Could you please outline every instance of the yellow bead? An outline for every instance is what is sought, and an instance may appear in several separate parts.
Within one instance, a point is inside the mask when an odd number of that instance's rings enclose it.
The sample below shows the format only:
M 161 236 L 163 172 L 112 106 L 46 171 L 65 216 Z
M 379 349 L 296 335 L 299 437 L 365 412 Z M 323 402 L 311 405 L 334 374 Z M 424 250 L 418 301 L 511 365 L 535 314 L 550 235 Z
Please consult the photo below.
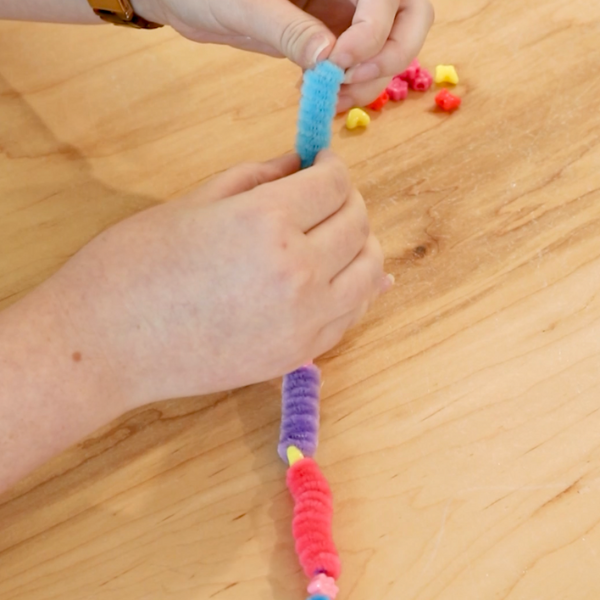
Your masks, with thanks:
M 437 65 L 435 71 L 435 82 L 438 84 L 443 83 L 458 84 L 459 80 L 455 67 L 452 65 Z
M 286 451 L 289 465 L 291 466 L 298 461 L 305 457 L 298 448 L 294 446 L 289 446 Z
M 370 117 L 366 112 L 359 108 L 354 108 L 349 111 L 346 122 L 346 126 L 350 131 L 358 127 L 366 127 L 370 122 Z

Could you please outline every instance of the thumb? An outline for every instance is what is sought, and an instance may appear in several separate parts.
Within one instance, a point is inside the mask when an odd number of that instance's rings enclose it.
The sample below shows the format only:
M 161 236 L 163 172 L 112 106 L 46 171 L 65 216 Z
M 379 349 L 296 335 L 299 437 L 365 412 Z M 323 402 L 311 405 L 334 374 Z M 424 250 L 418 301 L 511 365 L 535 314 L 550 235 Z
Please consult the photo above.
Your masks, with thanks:
M 246 22 L 252 28 L 252 37 L 268 44 L 275 48 L 289 59 L 304 69 L 312 68 L 318 61 L 327 57 L 335 45 L 336 37 L 321 21 L 303 11 L 288 0 L 272 0 L 264 3 L 260 11 L 256 9 L 256 4 L 252 3 L 252 13 Z
M 300 160 L 296 154 L 287 154 L 263 163 L 242 163 L 216 176 L 205 184 L 203 190 L 203 200 L 208 201 L 216 201 L 248 191 L 263 184 L 271 182 L 288 176 L 298 171 L 300 167 Z

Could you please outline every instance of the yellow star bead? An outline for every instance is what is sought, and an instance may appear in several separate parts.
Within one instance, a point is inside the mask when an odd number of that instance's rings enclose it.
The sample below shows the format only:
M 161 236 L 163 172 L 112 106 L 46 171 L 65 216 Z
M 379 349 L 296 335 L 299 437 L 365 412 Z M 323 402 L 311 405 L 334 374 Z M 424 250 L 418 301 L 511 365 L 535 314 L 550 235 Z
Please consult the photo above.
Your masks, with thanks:
M 302 459 L 304 456 L 298 448 L 294 446 L 289 446 L 286 451 L 289 465 L 290 466 Z
M 458 84 L 459 80 L 455 67 L 452 65 L 437 65 L 435 71 L 435 82 L 438 84 L 443 83 Z
M 346 126 L 350 131 L 358 127 L 366 127 L 370 122 L 370 117 L 366 112 L 359 108 L 354 108 L 349 111 L 346 122 Z

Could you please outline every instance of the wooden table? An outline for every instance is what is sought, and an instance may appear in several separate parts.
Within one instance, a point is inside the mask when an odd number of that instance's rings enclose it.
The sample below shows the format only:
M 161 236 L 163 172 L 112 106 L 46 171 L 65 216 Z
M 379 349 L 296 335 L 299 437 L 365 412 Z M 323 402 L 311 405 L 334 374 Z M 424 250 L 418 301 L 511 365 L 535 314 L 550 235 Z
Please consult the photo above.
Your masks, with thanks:
M 324 376 L 320 462 L 331 481 L 336 500 L 335 533 L 344 563 L 342 600 L 597 600 L 600 596 L 600 54 L 600 3 L 580 0 L 438 0 L 436 23 L 421 57 L 424 64 L 453 63 L 459 70 L 463 107 L 451 117 L 433 110 L 433 91 L 386 108 L 363 134 L 349 134 L 336 119 L 334 147 L 347 161 L 363 194 L 398 285 L 336 349 L 319 360 Z M 238 161 L 268 158 L 293 148 L 299 70 L 285 62 L 187 42 L 170 31 L 131 32 L 109 27 L 67 27 L 3 23 L 0 30 L 0 306 L 5 307 L 27 293 L 107 225 L 189 189 Z M 126 415 L 45 466 L 3 497 L 0 506 L 0 598 L 4 600 L 302 600 L 305 582 L 294 555 L 290 529 L 292 507 L 275 450 L 279 415 L 278 381 L 231 393 L 162 403 Z

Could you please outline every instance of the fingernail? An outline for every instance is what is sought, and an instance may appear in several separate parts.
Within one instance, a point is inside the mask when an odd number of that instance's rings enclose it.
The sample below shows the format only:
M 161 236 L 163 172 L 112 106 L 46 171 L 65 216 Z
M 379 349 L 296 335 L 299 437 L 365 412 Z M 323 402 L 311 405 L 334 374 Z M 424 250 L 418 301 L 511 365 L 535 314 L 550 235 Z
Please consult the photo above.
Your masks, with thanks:
M 385 293 L 390 290 L 393 286 L 395 282 L 395 277 L 391 274 L 387 274 L 382 278 L 381 287 L 381 294 Z
M 330 40 L 323 35 L 319 34 L 311 39 L 308 45 L 307 54 L 309 58 L 310 62 L 309 66 L 311 67 L 317 64 L 320 59 L 325 58 L 322 55 L 327 48 L 330 44 Z
M 361 83 L 377 79 L 380 75 L 380 69 L 378 65 L 374 63 L 363 63 L 365 64 L 360 64 L 348 70 L 345 75 L 344 83 Z

